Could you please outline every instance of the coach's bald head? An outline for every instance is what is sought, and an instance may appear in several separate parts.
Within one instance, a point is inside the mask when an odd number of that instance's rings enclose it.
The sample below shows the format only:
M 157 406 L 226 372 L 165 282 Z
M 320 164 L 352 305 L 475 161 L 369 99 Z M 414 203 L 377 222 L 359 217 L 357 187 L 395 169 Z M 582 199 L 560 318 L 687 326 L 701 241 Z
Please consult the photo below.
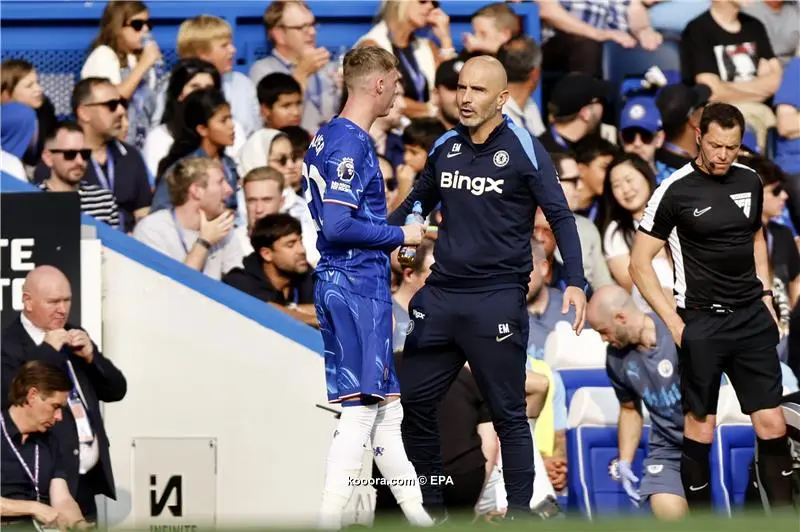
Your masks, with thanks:
M 630 294 L 620 286 L 614 285 L 607 285 L 595 291 L 588 304 L 587 311 L 587 318 L 592 326 L 602 337 L 606 341 L 618 348 L 623 348 L 630 344 L 635 333 L 632 329 L 640 324 L 643 313 L 637 307 Z
M 495 58 L 490 56 L 478 56 L 468 60 L 461 69 L 459 76 L 457 99 L 461 123 L 469 128 L 476 128 L 500 114 L 508 98 L 507 83 L 507 78 L 505 70 L 501 63 Z

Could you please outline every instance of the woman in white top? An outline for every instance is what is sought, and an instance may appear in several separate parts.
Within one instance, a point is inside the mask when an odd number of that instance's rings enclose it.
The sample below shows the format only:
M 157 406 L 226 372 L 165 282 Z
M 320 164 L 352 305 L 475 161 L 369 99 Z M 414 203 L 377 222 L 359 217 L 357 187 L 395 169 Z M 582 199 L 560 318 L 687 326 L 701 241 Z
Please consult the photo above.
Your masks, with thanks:
M 150 35 L 152 25 L 147 7 L 142 1 L 113 1 L 106 5 L 100 23 L 100 30 L 90 49 L 90 53 L 81 71 L 81 78 L 98 77 L 108 79 L 117 86 L 121 96 L 132 103 L 128 108 L 129 130 L 127 142 L 141 148 L 148 130 L 155 107 L 155 91 L 157 76 L 154 67 L 161 58 L 161 51 Z
M 598 219 L 603 239 L 603 250 L 611 275 L 618 284 L 630 292 L 639 307 L 646 311 L 651 310 L 633 283 L 628 270 L 630 259 L 630 251 L 638 225 L 644 213 L 647 203 L 655 188 L 655 175 L 647 163 L 636 154 L 621 154 L 614 159 L 608 168 L 608 177 L 604 185 L 603 196 L 605 211 Z M 652 262 L 663 288 L 669 299 L 673 301 L 674 276 L 671 262 L 666 252 L 662 251 Z
M 316 247 L 317 231 L 306 202 L 302 195 L 300 168 L 302 164 L 302 159 L 296 158 L 293 151 L 291 142 L 286 134 L 276 129 L 264 128 L 252 134 L 239 153 L 238 164 L 240 175 L 246 175 L 255 168 L 266 166 L 276 169 L 284 176 L 285 184 L 283 191 L 283 201 L 281 212 L 287 213 L 300 221 L 302 228 L 302 241 L 306 249 L 307 259 L 311 265 L 315 266 L 320 257 Z M 244 203 L 243 191 L 239 202 Z
M 148 133 L 144 144 L 143 155 L 147 166 L 153 176 L 157 175 L 160 162 L 168 153 L 174 141 L 175 136 L 179 134 L 182 126 L 182 112 L 180 106 L 187 96 L 198 90 L 213 88 L 222 90 L 221 77 L 216 68 L 209 62 L 195 58 L 187 58 L 179 61 L 171 72 L 165 98 L 165 105 L 161 124 L 152 129 Z M 234 119 L 234 144 L 226 149 L 226 154 L 234 159 L 246 140 L 244 129 Z
M 436 116 L 437 111 L 430 98 L 434 86 L 436 69 L 439 63 L 456 56 L 450 32 L 449 18 L 441 8 L 435 8 L 432 0 L 384 0 L 380 15 L 380 21 L 366 34 L 360 38 L 356 45 L 374 45 L 391 52 L 398 58 L 406 104 L 404 114 L 409 117 Z M 430 25 L 434 34 L 441 44 L 441 48 L 428 39 L 415 36 L 414 32 Z

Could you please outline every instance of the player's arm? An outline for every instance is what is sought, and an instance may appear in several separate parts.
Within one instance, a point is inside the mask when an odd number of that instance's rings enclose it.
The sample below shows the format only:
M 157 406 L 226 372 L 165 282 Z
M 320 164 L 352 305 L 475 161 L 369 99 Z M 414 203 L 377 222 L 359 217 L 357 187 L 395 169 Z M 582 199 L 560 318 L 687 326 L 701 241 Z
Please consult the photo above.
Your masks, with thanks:
M 660 281 L 652 264 L 653 260 L 663 248 L 676 222 L 676 210 L 675 199 L 668 185 L 662 184 L 655 192 L 649 201 L 635 237 L 630 256 L 629 273 L 634 284 L 651 307 L 661 318 L 669 328 L 677 345 L 679 345 L 684 325 L 674 306 L 665 295 Z
M 620 410 L 618 422 L 618 435 L 619 459 L 632 463 L 641 438 L 643 423 L 643 419 L 640 403 L 632 401 L 630 402 L 620 403 Z
M 583 290 L 585 285 L 581 245 L 574 215 L 568 205 L 550 157 L 538 141 L 533 140 L 534 152 L 538 167 L 533 169 L 529 179 L 534 196 L 538 204 L 542 209 L 555 235 L 558 247 L 562 257 L 567 276 L 567 285 L 577 287 Z
M 322 198 L 323 206 L 321 216 L 321 231 L 328 242 L 345 247 L 391 249 L 403 244 L 405 235 L 400 228 L 387 225 L 375 225 L 363 222 L 354 216 L 362 200 L 362 195 L 367 186 L 369 177 L 366 173 L 363 164 L 367 157 L 360 146 L 347 150 L 336 150 L 326 160 L 324 172 L 329 178 Z
M 424 169 L 414 184 L 412 189 L 404 201 L 388 216 L 388 224 L 392 226 L 401 226 L 405 223 L 405 219 L 412 210 L 414 203 L 418 201 L 422 203 L 422 214 L 425 218 L 441 200 L 435 176 L 435 161 L 438 151 L 434 149 L 429 155 Z
M 622 366 L 622 361 L 609 353 L 607 357 L 606 368 L 607 373 L 620 405 L 618 421 L 618 437 L 619 459 L 632 463 L 641 438 L 643 423 L 643 417 L 641 411 L 641 403 L 635 393 L 627 383 L 624 377 L 625 370 Z

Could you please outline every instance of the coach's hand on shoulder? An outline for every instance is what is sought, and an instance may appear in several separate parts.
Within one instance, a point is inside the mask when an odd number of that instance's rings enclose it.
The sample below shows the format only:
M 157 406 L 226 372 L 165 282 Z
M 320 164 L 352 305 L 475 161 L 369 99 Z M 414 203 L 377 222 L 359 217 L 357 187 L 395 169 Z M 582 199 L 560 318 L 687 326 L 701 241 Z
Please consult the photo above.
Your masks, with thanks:
M 401 227 L 404 235 L 404 245 L 419 245 L 423 240 L 426 228 L 424 224 L 415 223 L 407 225 Z
M 51 330 L 46 333 L 44 338 L 44 342 L 48 343 L 55 351 L 60 351 L 64 345 L 69 343 L 70 339 L 68 332 L 64 328 Z
M 575 306 L 575 320 L 573 324 L 573 329 L 579 336 L 584 327 L 586 310 L 586 297 L 585 293 L 581 288 L 573 286 L 568 286 L 565 291 L 563 297 L 562 314 L 566 314 L 569 310 L 571 304 Z

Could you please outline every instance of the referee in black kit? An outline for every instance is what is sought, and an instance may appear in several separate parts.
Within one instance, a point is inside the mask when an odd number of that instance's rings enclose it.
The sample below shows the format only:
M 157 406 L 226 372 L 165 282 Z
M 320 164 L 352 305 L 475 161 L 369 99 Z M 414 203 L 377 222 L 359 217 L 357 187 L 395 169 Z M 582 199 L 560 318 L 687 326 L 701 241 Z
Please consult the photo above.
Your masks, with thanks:
M 421 202 L 425 216 L 440 202 L 443 215 L 429 278 L 408 304 L 410 319 L 399 376 L 404 414 L 402 430 L 405 449 L 418 475 L 435 479 L 443 472 L 436 413 L 444 395 L 467 360 L 500 438 L 509 520 L 531 515 L 530 505 L 533 489 L 533 443 L 526 413 L 525 390 L 528 321 L 526 295 L 532 264 L 530 244 L 535 211 L 540 205 L 555 233 L 568 275 L 562 311 L 566 313 L 571 305 L 576 307 L 575 332 L 582 331 L 586 305 L 580 243 L 573 215 L 568 206 L 551 160 L 539 141 L 500 112 L 508 98 L 505 69 L 494 57 L 480 56 L 468 60 L 461 69 L 457 89 L 460 123 L 436 141 L 423 171 L 404 203 L 389 218 L 389 224 L 401 225 L 417 200 Z M 442 487 L 430 481 L 422 489 L 425 507 L 436 516 L 443 506 Z
M 649 201 L 631 252 L 630 271 L 632 279 L 650 305 L 667 324 L 679 349 L 682 399 L 685 419 L 681 475 L 688 504 L 694 509 L 711 507 L 709 452 L 713 437 L 722 371 L 728 375 L 744 412 L 750 415 L 756 434 L 757 476 L 772 507 L 792 505 L 792 466 L 784 416 L 779 406 L 782 398 L 781 372 L 776 348 L 779 336 L 768 283 L 769 273 L 767 249 L 761 224 L 763 185 L 754 170 L 735 162 L 744 132 L 744 117 L 736 107 L 718 102 L 704 108 L 698 134 L 699 153 L 696 159 L 675 172 L 658 187 Z M 674 262 L 676 311 L 665 298 L 651 262 L 668 240 Z

